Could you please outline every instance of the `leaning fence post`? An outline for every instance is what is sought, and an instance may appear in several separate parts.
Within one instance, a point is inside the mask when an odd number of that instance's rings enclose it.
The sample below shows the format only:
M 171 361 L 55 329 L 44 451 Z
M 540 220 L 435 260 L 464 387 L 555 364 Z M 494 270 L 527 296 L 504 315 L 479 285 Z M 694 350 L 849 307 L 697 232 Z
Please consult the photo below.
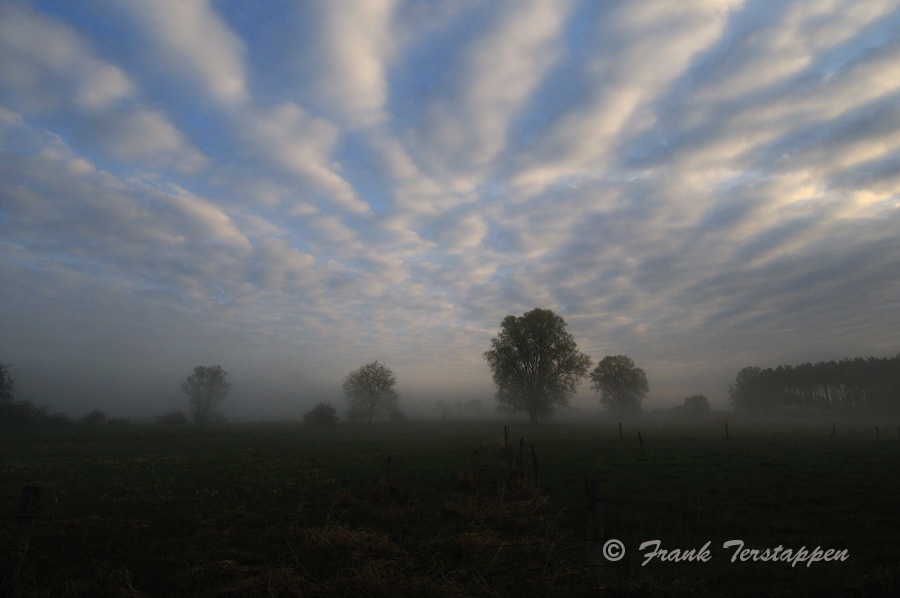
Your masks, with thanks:
M 585 479 L 588 518 L 587 535 L 587 563 L 592 583 L 595 587 L 599 586 L 603 569 L 603 554 L 602 550 L 604 536 L 600 482 L 596 479 Z
M 520 471 L 524 469 L 523 453 L 524 441 L 524 437 L 520 437 L 520 441 L 519 445 L 517 461 L 517 467 Z
M 644 443 L 642 436 L 640 431 L 638 431 L 638 440 L 639 438 L 642 454 L 642 456 L 645 456 Z
M 35 517 L 41 491 L 38 486 L 27 486 L 23 489 L 16 518 L 16 528 L 13 533 L 10 550 L 11 556 L 0 586 L 0 596 L 13 595 L 18 582 L 18 577 L 25 558 L 29 542 L 32 524 Z

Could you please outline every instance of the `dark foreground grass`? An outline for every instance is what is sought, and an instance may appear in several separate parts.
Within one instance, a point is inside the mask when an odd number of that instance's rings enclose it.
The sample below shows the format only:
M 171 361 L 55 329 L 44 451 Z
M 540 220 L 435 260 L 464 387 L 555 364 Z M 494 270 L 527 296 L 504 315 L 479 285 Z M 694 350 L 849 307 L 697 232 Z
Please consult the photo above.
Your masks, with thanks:
M 623 440 L 615 423 L 512 425 L 511 451 L 503 450 L 503 422 L 409 423 L 402 425 L 348 425 L 321 431 L 294 424 L 240 425 L 207 428 L 140 426 L 32 430 L 0 436 L 0 510 L 3 546 L 10 540 L 18 498 L 24 485 L 40 485 L 43 495 L 17 592 L 23 596 L 577 596 L 596 594 L 587 565 L 585 477 L 602 480 L 605 537 L 623 542 L 625 558 L 605 564 L 598 591 L 613 596 L 829 595 L 896 596 L 900 585 L 900 438 L 875 439 L 872 426 L 846 427 L 833 439 L 822 426 L 733 424 L 727 440 L 719 424 L 665 427 L 645 421 L 626 423 Z M 850 557 L 840 563 L 732 562 L 733 551 L 722 547 L 729 540 L 742 540 L 748 549 L 845 549 Z M 698 550 L 709 541 L 708 562 L 644 562 L 641 543 L 658 539 L 663 549 Z M 522 464 L 517 463 L 519 439 L 524 439 Z M 646 445 L 642 452 L 635 433 L 640 430 Z

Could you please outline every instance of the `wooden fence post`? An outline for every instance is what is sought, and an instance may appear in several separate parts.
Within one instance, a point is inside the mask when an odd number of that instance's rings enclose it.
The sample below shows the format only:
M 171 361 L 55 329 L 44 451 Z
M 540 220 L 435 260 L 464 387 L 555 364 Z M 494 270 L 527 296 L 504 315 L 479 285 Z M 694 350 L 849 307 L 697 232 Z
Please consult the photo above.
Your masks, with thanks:
M 596 479 L 585 479 L 588 518 L 587 533 L 587 564 L 590 574 L 591 582 L 595 588 L 599 586 L 603 570 L 603 552 L 602 552 L 604 536 L 600 481 Z
M 640 443 L 642 454 L 642 456 L 645 456 L 644 444 L 641 433 L 642 432 L 638 431 L 638 436 Z
M 519 445 L 517 461 L 517 467 L 520 471 L 524 469 L 523 452 L 524 442 L 524 437 L 520 437 L 520 441 Z
M 832 437 L 836 437 L 836 425 L 834 422 L 833 425 L 832 430 L 830 436 Z
M 620 421 L 619 423 L 619 429 L 620 439 L 624 439 L 623 434 L 622 424 Z
M 11 538 L 10 559 L 2 580 L 0 584 L 0 596 L 14 595 L 18 582 L 18 578 L 27 552 L 32 524 L 35 518 L 41 492 L 38 486 L 26 486 L 22 493 L 16 517 L 16 527 Z

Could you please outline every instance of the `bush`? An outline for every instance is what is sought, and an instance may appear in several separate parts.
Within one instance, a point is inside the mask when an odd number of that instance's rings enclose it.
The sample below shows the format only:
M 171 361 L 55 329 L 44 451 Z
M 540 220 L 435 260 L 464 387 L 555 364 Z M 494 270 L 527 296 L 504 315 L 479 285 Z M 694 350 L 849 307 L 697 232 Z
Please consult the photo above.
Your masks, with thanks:
M 702 394 L 695 394 L 684 399 L 684 410 L 688 416 L 701 417 L 708 414 L 710 410 L 708 399 Z
M 155 417 L 158 423 L 166 425 L 184 425 L 188 423 L 188 417 L 184 412 L 175 410 Z
M 48 407 L 38 407 L 28 401 L 16 401 L 10 400 L 0 403 L 0 426 L 9 427 L 29 427 L 39 425 L 45 423 L 50 414 Z
M 85 415 L 81 420 L 82 425 L 94 426 L 106 424 L 108 420 L 106 413 L 100 410 L 94 410 Z
M 331 405 L 326 402 L 321 402 L 312 409 L 304 414 L 303 418 L 304 422 L 310 425 L 326 427 L 334 426 L 337 422 L 337 412 Z

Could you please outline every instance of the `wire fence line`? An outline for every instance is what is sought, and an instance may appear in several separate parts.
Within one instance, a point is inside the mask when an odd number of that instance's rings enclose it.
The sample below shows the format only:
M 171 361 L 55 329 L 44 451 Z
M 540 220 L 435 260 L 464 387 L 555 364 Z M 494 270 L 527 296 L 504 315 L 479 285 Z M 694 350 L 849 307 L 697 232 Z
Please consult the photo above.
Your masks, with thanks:
M 307 528 L 316 526 L 306 521 L 301 522 L 296 519 L 289 521 L 242 521 L 230 520 L 225 516 L 220 517 L 212 516 L 196 519 L 167 519 L 132 517 L 112 518 L 96 515 L 81 517 L 64 517 L 36 515 L 27 518 L 46 524 L 72 525 L 97 524 L 125 527 L 145 526 L 178 528 L 191 527 L 209 527 L 263 529 L 284 528 Z M 699 507 L 753 507 L 780 508 L 790 506 L 806 506 L 797 502 L 779 501 L 687 501 L 661 500 L 623 499 L 600 497 L 596 499 L 605 504 L 630 505 L 664 505 L 695 509 Z M 498 521 L 551 518 L 574 513 L 587 513 L 591 507 L 583 506 L 520 514 L 485 514 L 459 515 L 461 521 L 476 521 L 480 523 Z M 411 521 L 403 520 L 384 521 L 372 520 L 364 522 L 365 526 L 381 526 L 395 528 L 407 523 L 422 525 L 422 520 Z M 9 522 L 16 522 L 21 516 L 9 515 L 1 518 Z M 340 523 L 326 521 L 319 526 L 340 525 Z M 434 523 L 438 519 L 429 519 L 426 523 Z M 843 505 L 831 505 L 838 508 Z
M 173 520 L 149 519 L 136 517 L 112 518 L 96 515 L 81 517 L 61 517 L 36 515 L 29 518 L 35 521 L 56 524 L 95 524 L 100 523 L 127 526 L 141 525 L 171 527 L 197 526 L 266 529 L 278 527 L 292 528 L 309 527 L 308 524 L 295 521 L 271 521 L 261 522 L 235 521 L 222 517 L 212 522 L 213 516 L 209 516 L 205 519 L 181 519 Z M 712 506 L 784 506 L 789 503 L 779 502 L 748 501 L 740 502 L 720 502 L 716 501 L 696 502 L 653 500 L 616 499 L 600 497 L 602 503 L 630 505 L 674 505 L 695 508 L 699 505 Z M 480 522 L 525 519 L 538 519 L 588 511 L 588 507 L 572 507 L 539 512 L 516 514 L 477 514 L 460 519 Z M 366 525 L 373 525 L 397 526 L 398 521 L 367 521 Z M 8 521 L 15 521 L 21 517 L 13 515 L 2 518 Z M 327 521 L 321 525 L 328 525 Z
M 742 501 L 692 500 L 626 499 L 601 496 L 594 499 L 606 504 L 635 505 L 673 505 L 693 509 L 699 506 L 712 507 L 773 507 L 808 506 L 807 502 L 802 503 L 795 501 L 743 500 Z M 176 526 L 194 525 L 201 526 L 213 526 L 225 523 L 229 526 L 234 527 L 268 528 L 273 527 L 305 527 L 296 518 L 292 521 L 274 522 L 250 522 L 228 521 L 223 518 L 216 521 L 210 521 L 217 516 L 207 514 L 206 519 L 170 520 L 149 520 L 136 517 L 118 519 L 123 524 L 129 525 Z M 481 521 L 538 518 L 557 516 L 577 512 L 586 512 L 590 507 L 583 506 L 520 514 L 479 514 L 470 518 Z M 100 521 L 109 523 L 112 519 L 96 515 L 81 517 L 61 517 L 38 515 L 28 516 L 35 521 L 58 523 L 96 523 Z M 14 521 L 22 517 L 17 515 L 8 515 L 0 518 L 10 521 Z M 394 521 L 373 521 L 367 523 L 395 525 Z M 839 507 L 844 505 L 830 505 L 834 507 Z

